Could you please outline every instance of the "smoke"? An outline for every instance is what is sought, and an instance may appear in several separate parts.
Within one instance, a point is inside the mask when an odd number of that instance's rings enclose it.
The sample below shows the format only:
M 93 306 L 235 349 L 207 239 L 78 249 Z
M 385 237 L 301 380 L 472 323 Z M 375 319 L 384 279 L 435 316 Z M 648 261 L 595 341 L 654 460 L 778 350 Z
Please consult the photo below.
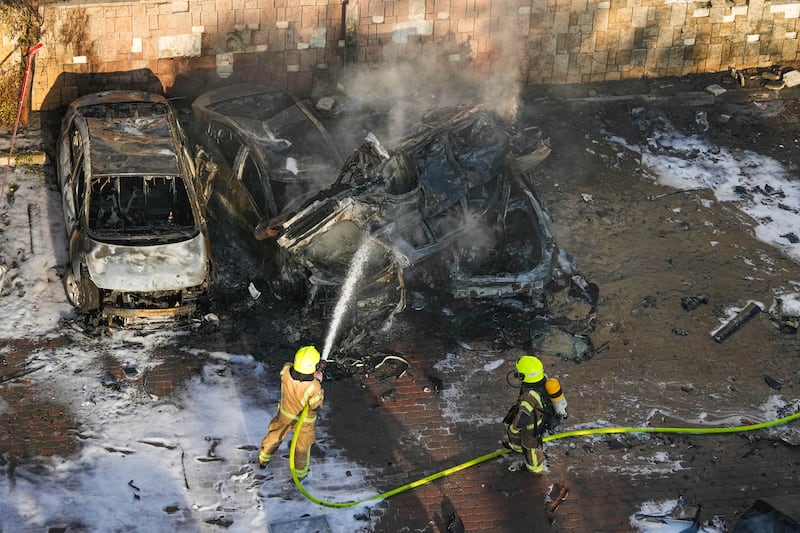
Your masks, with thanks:
M 488 32 L 489 22 L 488 16 L 476 22 L 476 35 L 490 35 L 488 39 L 471 39 L 463 43 L 437 44 L 435 53 L 422 54 L 413 59 L 392 64 L 383 64 L 379 67 L 352 67 L 342 84 L 349 111 L 356 111 L 361 108 L 374 110 L 387 118 L 384 124 L 374 124 L 373 132 L 386 142 L 398 138 L 419 122 L 419 118 L 430 109 L 461 103 L 483 103 L 503 117 L 512 120 L 516 118 L 522 84 L 524 62 L 526 55 L 524 34 L 505 28 L 501 31 Z

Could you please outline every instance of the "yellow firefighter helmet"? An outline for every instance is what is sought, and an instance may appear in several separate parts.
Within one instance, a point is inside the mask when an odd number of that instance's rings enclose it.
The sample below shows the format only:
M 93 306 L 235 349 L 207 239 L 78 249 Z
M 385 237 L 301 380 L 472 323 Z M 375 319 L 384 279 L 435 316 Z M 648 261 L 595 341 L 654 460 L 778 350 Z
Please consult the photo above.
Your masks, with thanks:
M 302 374 L 313 374 L 320 359 L 320 352 L 313 346 L 303 346 L 296 352 L 293 365 L 294 370 Z
M 540 381 L 544 378 L 544 373 L 543 364 L 540 359 L 534 356 L 524 355 L 516 362 L 516 368 L 524 383 L 536 383 Z

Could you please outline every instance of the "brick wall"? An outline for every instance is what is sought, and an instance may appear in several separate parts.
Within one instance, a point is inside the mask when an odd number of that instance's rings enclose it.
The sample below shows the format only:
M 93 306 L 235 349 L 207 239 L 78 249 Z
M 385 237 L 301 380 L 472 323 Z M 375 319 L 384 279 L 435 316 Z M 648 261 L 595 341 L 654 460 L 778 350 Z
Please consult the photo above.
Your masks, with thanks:
M 44 49 L 37 54 L 32 96 L 33 110 L 61 107 L 80 94 L 116 87 L 138 87 L 191 97 L 210 87 L 235 82 L 273 83 L 303 94 L 321 94 L 333 88 L 350 64 L 375 70 L 401 62 L 422 61 L 441 66 L 443 70 L 476 72 L 486 76 L 511 73 L 522 83 L 580 83 L 646 77 L 679 76 L 694 73 L 791 64 L 797 59 L 797 24 L 800 2 L 781 3 L 758 0 L 717 0 L 688 2 L 676 0 L 344 0 L 286 0 L 141 0 L 133 1 L 42 3 Z

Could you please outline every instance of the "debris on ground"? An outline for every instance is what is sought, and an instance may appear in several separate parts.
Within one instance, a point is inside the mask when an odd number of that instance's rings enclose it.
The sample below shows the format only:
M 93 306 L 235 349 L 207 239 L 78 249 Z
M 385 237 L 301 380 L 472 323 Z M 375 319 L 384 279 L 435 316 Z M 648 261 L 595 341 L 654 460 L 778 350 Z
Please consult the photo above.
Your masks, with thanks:
M 426 377 L 431 384 L 433 391 L 438 393 L 442 390 L 444 386 L 443 381 L 440 377 L 436 376 L 431 373 L 426 373 Z M 427 386 L 426 389 L 427 391 Z
M 790 242 L 790 243 L 795 244 L 800 243 L 800 237 L 799 237 L 793 232 L 788 232 L 788 233 L 780 235 L 780 237 L 784 238 Z
M 338 107 L 337 101 L 334 97 L 330 96 L 326 96 L 319 99 L 316 105 L 316 109 L 321 112 L 329 115 L 333 114 Z
M 706 111 L 697 111 L 695 118 L 696 123 L 700 128 L 702 132 L 708 131 L 709 125 L 708 119 Z
M 775 390 L 780 390 L 782 386 L 782 383 L 776 380 L 770 376 L 768 375 L 764 375 L 764 379 L 766 384 L 771 388 Z
M 783 67 L 774 65 L 766 68 L 751 68 L 742 70 L 738 70 L 733 67 L 729 68 L 729 74 L 741 88 L 764 88 L 769 90 L 778 91 L 786 88 L 790 88 L 800 84 L 800 72 L 793 69 L 786 69 Z M 720 95 L 707 88 L 706 90 L 716 96 Z
M 780 531 L 790 533 L 795 533 L 800 532 L 800 522 L 779 510 L 769 503 L 760 499 L 754 502 L 738 519 L 731 533 L 744 533 L 758 531 Z
M 735 315 L 732 319 L 716 330 L 711 333 L 712 338 L 716 341 L 720 343 L 725 340 L 739 329 L 754 316 L 760 313 L 762 309 L 760 305 L 754 302 L 749 302 L 746 306 Z
M 396 367 L 394 372 L 392 374 L 395 379 L 398 379 L 404 375 L 410 366 L 409 362 L 405 359 L 399 356 L 387 355 L 375 367 L 375 371 L 382 366 L 388 361 L 395 363 Z
M 570 296 L 583 298 L 586 301 L 593 306 L 596 305 L 599 298 L 599 288 L 596 284 L 589 282 L 581 275 L 573 275 L 570 280 Z
M 448 533 L 463 533 L 466 531 L 462 520 L 458 514 L 451 500 L 446 496 L 444 496 L 441 504 L 442 510 L 442 516 L 446 518 L 447 523 L 443 529 Z
M 679 532 L 718 531 L 714 529 L 701 528 L 700 521 L 701 506 L 689 502 L 681 496 L 676 500 L 672 500 L 661 502 L 646 502 L 641 506 L 641 511 L 634 514 L 630 519 L 630 523 L 634 530 L 643 533 L 674 531 Z
M 780 317 L 778 324 L 778 328 L 781 333 L 792 334 L 796 334 L 800 325 L 800 317 Z
M 778 328 L 781 333 L 792 334 L 796 334 L 800 325 L 800 294 L 796 293 L 784 293 L 777 297 L 769 310 L 770 321 Z
M 607 443 L 610 450 L 620 450 L 625 449 L 628 447 L 622 442 L 617 438 L 613 438 L 606 442 Z
M 253 282 L 249 282 L 251 283 L 248 286 L 248 291 L 253 300 L 258 300 L 260 297 L 262 293 L 256 288 Z
M 37 371 L 45 367 L 43 365 L 39 365 L 31 368 L 26 368 L 12 373 L 4 376 L 0 376 L 0 384 L 15 380 L 19 378 Z
M 569 488 L 557 481 L 551 486 L 545 500 L 545 511 L 549 524 L 552 525 L 555 520 L 555 515 L 556 511 L 562 502 L 567 499 L 569 492 Z
M 696 295 L 685 296 L 681 298 L 681 304 L 684 310 L 691 311 L 695 309 L 701 305 L 708 303 L 709 299 L 708 295 L 700 294 Z
M 572 360 L 577 363 L 588 360 L 608 347 L 608 341 L 595 348 L 591 338 L 587 335 L 573 334 L 556 325 L 549 325 L 543 328 L 539 327 L 531 333 L 531 348 L 534 354 L 556 356 L 564 360 Z
M 796 87 L 794 86 L 800 85 L 800 71 L 793 70 L 783 74 L 783 80 L 787 88 Z

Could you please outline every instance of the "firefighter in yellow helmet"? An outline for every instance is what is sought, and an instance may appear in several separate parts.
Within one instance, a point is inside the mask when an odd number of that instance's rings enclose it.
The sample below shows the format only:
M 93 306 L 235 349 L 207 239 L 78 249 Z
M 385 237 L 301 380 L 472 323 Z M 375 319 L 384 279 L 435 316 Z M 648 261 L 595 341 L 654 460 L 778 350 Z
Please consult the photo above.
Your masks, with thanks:
M 303 423 L 298 436 L 295 452 L 295 466 L 299 479 L 304 479 L 309 474 L 310 451 L 315 439 L 315 423 L 317 415 L 323 404 L 324 390 L 321 383 L 323 378 L 322 371 L 318 369 L 320 354 L 314 346 L 304 346 L 297 351 L 293 362 L 287 362 L 280 371 L 281 381 L 281 397 L 276 416 L 269 422 L 267 434 L 262 441 L 258 458 L 259 468 L 266 468 L 272 457 L 289 432 L 293 430 L 305 406 L 309 405 L 309 411 Z
M 541 360 L 534 356 L 526 355 L 519 358 L 516 363 L 517 374 L 521 381 L 519 397 L 504 419 L 507 440 L 503 444 L 515 451 L 524 454 L 526 467 L 529 472 L 540 475 L 544 470 L 544 458 L 542 438 L 545 432 L 556 427 L 559 418 L 566 418 L 566 400 L 557 379 L 546 377 Z

